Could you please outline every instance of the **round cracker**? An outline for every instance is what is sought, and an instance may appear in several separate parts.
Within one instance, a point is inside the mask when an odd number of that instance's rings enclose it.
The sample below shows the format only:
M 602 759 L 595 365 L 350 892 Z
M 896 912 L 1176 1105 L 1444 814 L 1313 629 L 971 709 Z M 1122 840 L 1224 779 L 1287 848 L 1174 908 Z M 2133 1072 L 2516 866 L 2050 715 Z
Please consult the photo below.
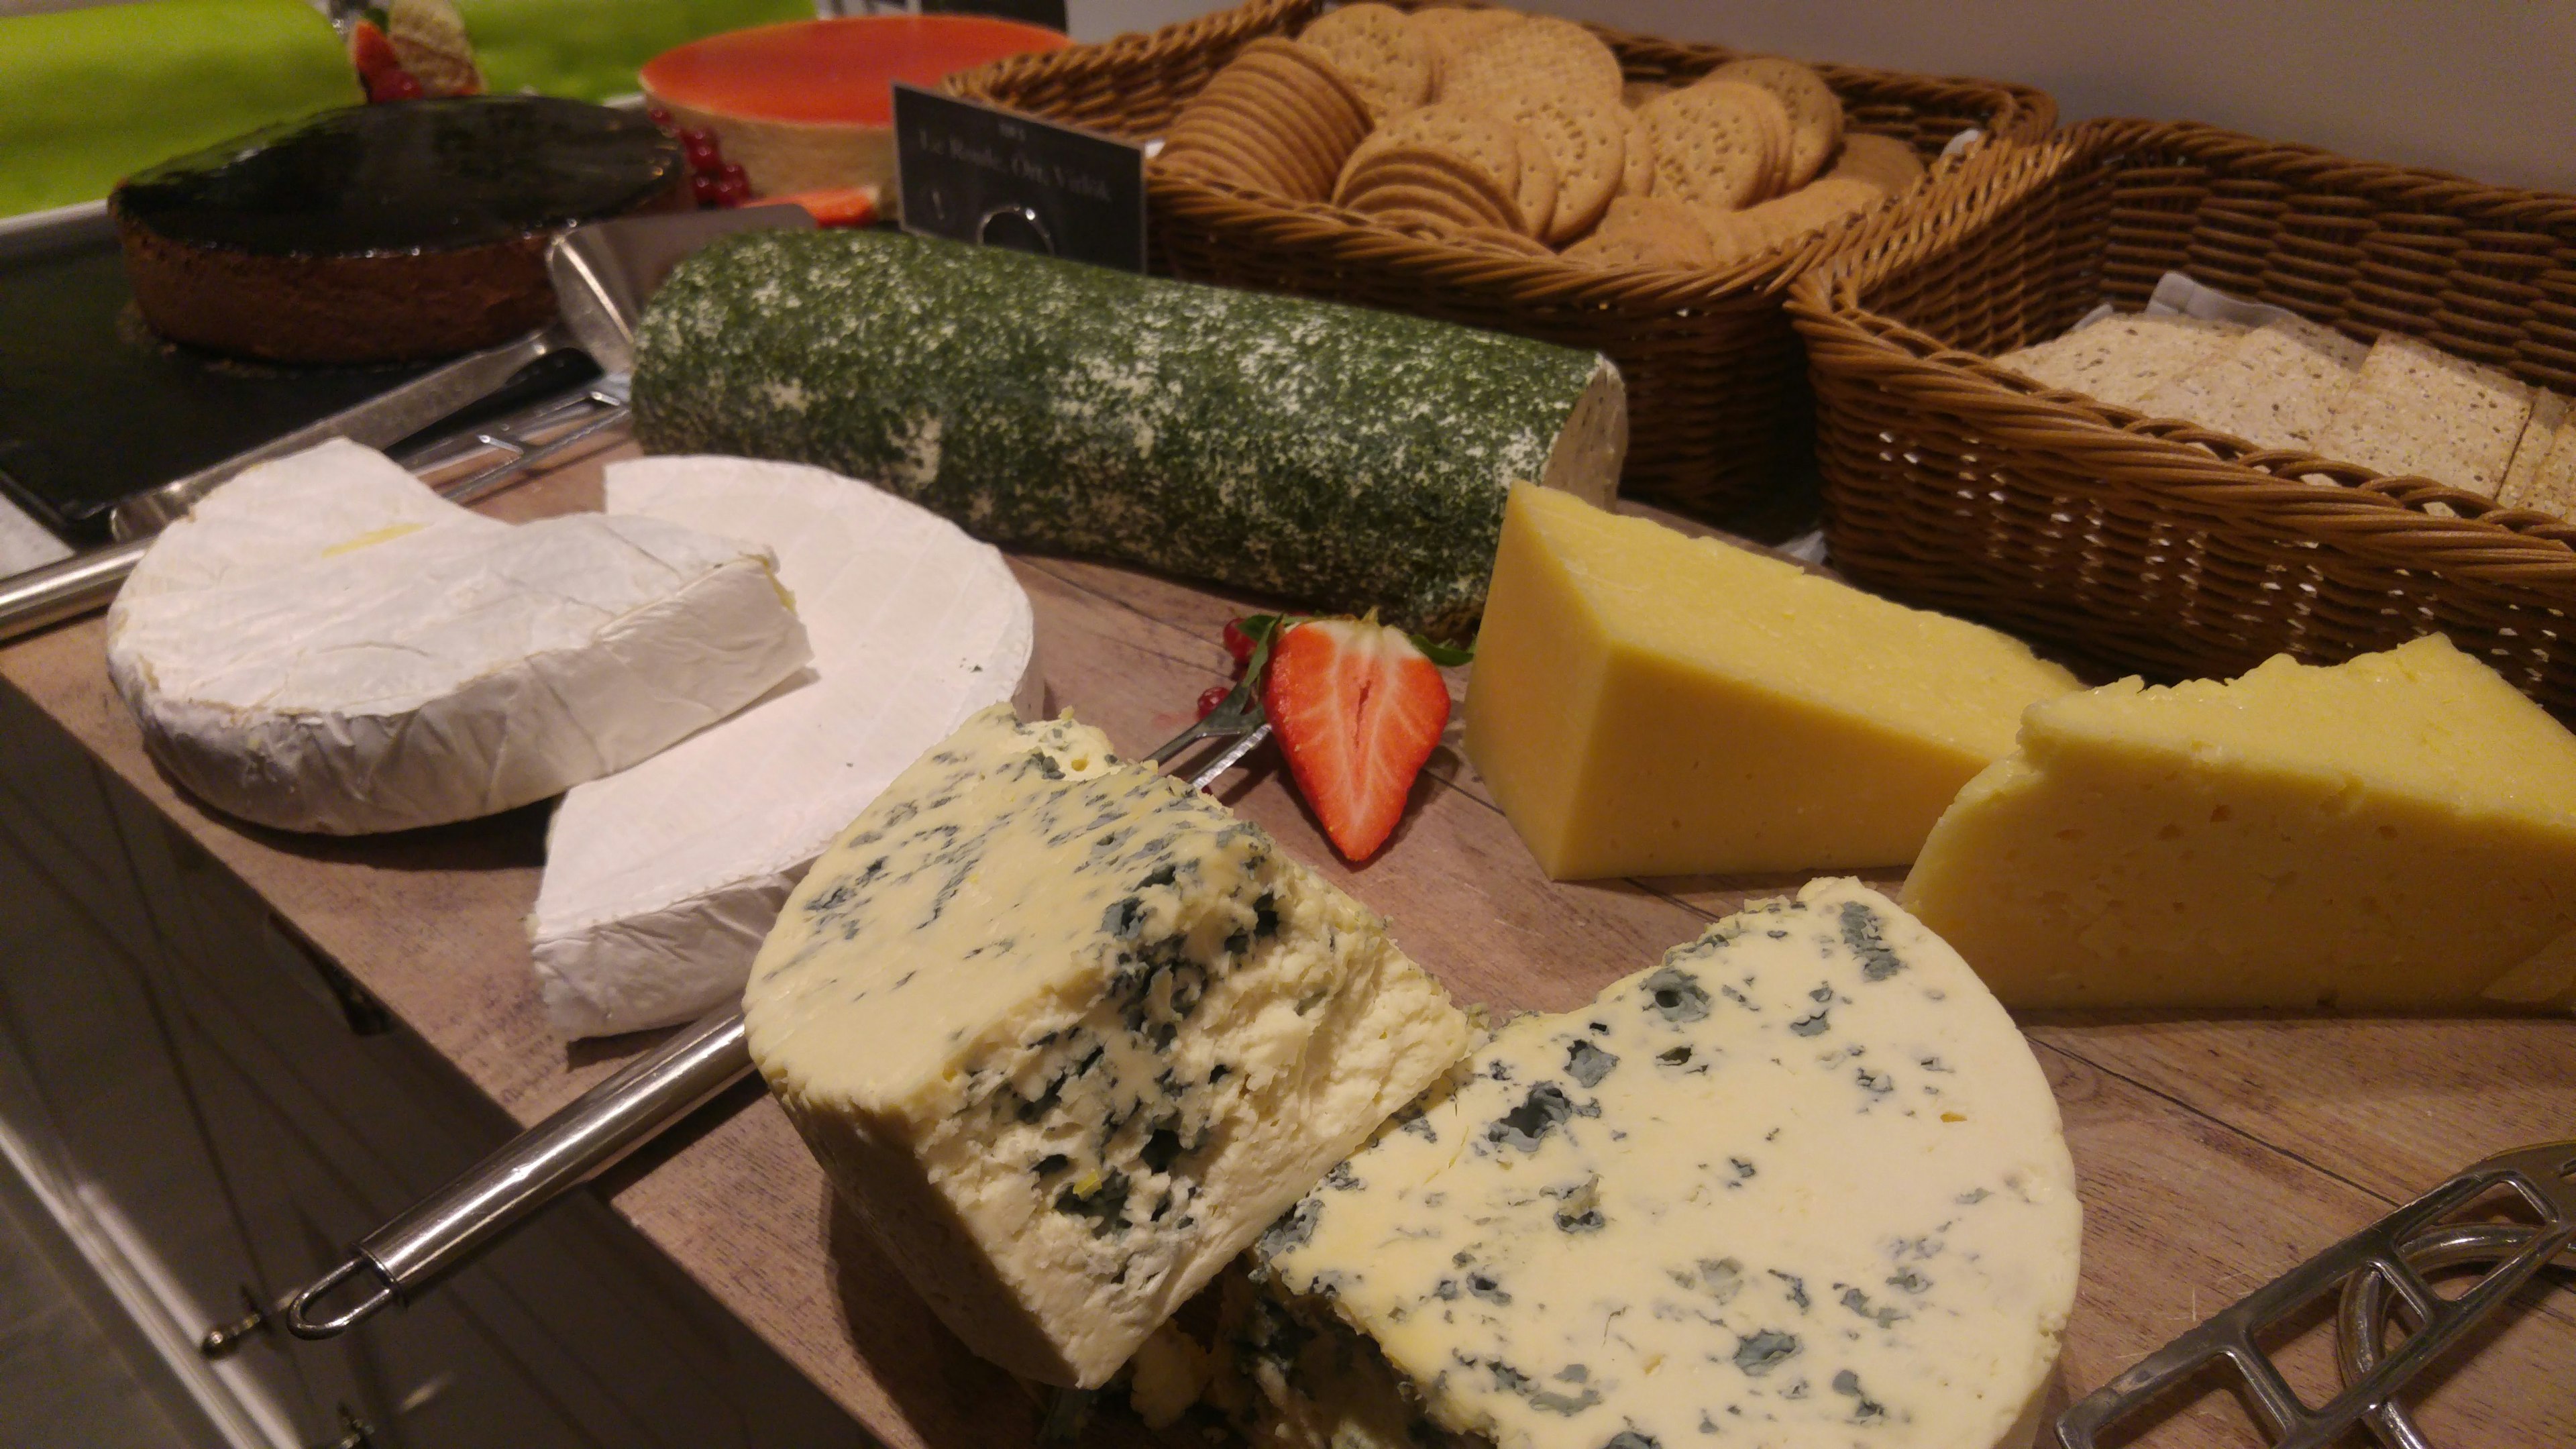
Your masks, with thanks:
M 1240 75 L 1240 83 L 1230 87 L 1214 106 L 1273 136 L 1277 145 L 1297 159 L 1297 172 L 1308 198 L 1321 200 L 1327 197 L 1345 156 L 1356 145 L 1363 124 L 1337 113 L 1343 105 L 1308 72 L 1275 56 L 1246 54 L 1227 68 L 1226 76 Z
M 1766 252 L 1781 239 L 1753 210 L 1733 212 L 1700 212 L 1699 219 L 1710 240 L 1712 256 L 1711 267 L 1729 267 Z
M 1442 164 L 1434 153 L 1387 153 L 1371 159 L 1368 163 L 1346 172 L 1334 191 L 1335 204 L 1356 209 L 1355 199 L 1391 185 L 1422 189 L 1453 196 L 1492 226 L 1518 228 L 1523 219 L 1516 200 L 1493 189 L 1488 181 L 1473 174 L 1470 168 Z
M 1236 64 L 1250 64 L 1279 84 L 1325 140 L 1333 171 L 1374 125 L 1365 101 L 1337 73 L 1331 61 L 1319 51 L 1297 42 L 1264 37 L 1249 44 L 1239 55 Z
M 1381 215 L 1394 212 L 1418 212 L 1443 218 L 1459 228 L 1496 225 L 1490 214 L 1459 192 L 1416 184 L 1388 183 L 1358 192 L 1340 204 L 1343 208 L 1363 215 Z
M 1831 218 L 1860 214 L 1877 208 L 1887 200 L 1887 191 L 1873 183 L 1859 178 L 1829 176 L 1820 178 L 1791 195 L 1802 198 Z
M 1704 225 L 1688 206 L 1661 197 L 1616 197 L 1596 231 L 1563 251 L 1566 260 L 1588 265 L 1616 267 L 1670 267 L 1704 269 L 1716 265 L 1716 252 Z
M 1621 110 L 1596 99 L 1571 93 L 1532 90 L 1494 108 L 1521 128 L 1525 145 L 1534 144 L 1555 167 L 1558 190 L 1554 208 L 1541 234 L 1544 240 L 1559 246 L 1593 228 L 1622 184 L 1629 127 Z
M 1306 27 L 1298 40 L 1323 54 L 1363 102 L 1372 121 L 1429 103 L 1439 75 L 1439 58 L 1430 41 L 1395 8 L 1366 0 L 1329 12 Z
M 1556 166 L 1540 141 L 1525 130 L 1516 126 L 1521 164 L 1518 175 L 1515 197 L 1521 216 L 1522 230 L 1533 237 L 1544 236 L 1551 226 L 1558 201 L 1560 185 Z
M 1283 161 L 1276 146 L 1267 139 L 1248 134 L 1233 116 L 1202 108 L 1177 120 L 1166 141 L 1163 156 L 1177 164 L 1187 162 L 1213 172 L 1230 182 L 1279 195 L 1297 186 L 1296 178 L 1282 171 Z
M 1230 90 L 1202 108 L 1194 125 L 1224 130 L 1234 138 L 1234 144 L 1264 158 L 1287 194 L 1300 199 L 1321 199 L 1328 194 L 1334 170 L 1324 143 L 1311 129 L 1282 115 L 1283 100 L 1278 95 Z
M 1818 175 L 1841 143 L 1844 117 L 1840 99 L 1818 71 L 1797 61 L 1775 57 L 1758 57 L 1733 61 L 1710 72 L 1707 81 L 1734 80 L 1758 85 L 1780 98 L 1789 120 L 1791 137 L 1787 173 L 1782 189 L 1801 187 Z
M 1503 31 L 1518 27 L 1525 19 L 1517 12 L 1496 7 L 1460 6 L 1417 9 L 1406 14 L 1407 25 L 1429 45 L 1441 74 L 1435 81 L 1434 100 L 1440 98 L 1449 64 L 1465 51 Z
M 1444 65 L 1441 98 L 1502 101 L 1531 88 L 1567 90 L 1615 103 L 1625 83 L 1617 53 L 1583 26 L 1553 16 L 1537 16 L 1494 34 L 1460 52 Z
M 1461 244 L 1479 246 L 1524 257 L 1552 258 L 1557 254 L 1544 243 L 1522 233 L 1483 226 L 1460 232 L 1454 239 Z
M 1504 195 L 1517 194 L 1520 169 L 1520 143 L 1517 128 L 1480 107 L 1441 101 L 1389 119 L 1360 143 L 1345 164 L 1345 171 L 1373 155 L 1398 148 L 1414 148 L 1443 153 L 1460 163 L 1474 167 Z
M 1166 153 L 1205 152 L 1245 175 L 1262 189 L 1282 194 L 1302 192 L 1308 180 L 1305 162 L 1274 124 L 1260 120 L 1257 105 L 1245 101 L 1232 86 L 1221 91 L 1214 81 L 1175 121 L 1166 139 Z
M 1844 138 L 1840 155 L 1827 177 L 1858 180 L 1878 185 L 1891 196 L 1904 192 L 1925 175 L 1925 167 L 1913 147 L 1900 139 L 1864 132 L 1849 132 Z
M 1697 205 L 1726 209 L 1739 208 L 1756 200 L 1773 177 L 1777 132 L 1785 126 L 1785 113 L 1776 97 L 1762 88 L 1736 82 L 1698 84 L 1659 98 L 1639 113 L 1650 131 L 1654 152 L 1652 193 Z
M 1623 120 L 1624 141 L 1622 171 L 1617 194 L 1621 196 L 1646 196 L 1652 193 L 1655 151 L 1651 128 L 1636 113 L 1628 113 Z
M 1667 81 L 1638 79 L 1626 81 L 1622 86 L 1621 103 L 1630 110 L 1639 109 L 1661 95 L 1667 94 L 1678 87 Z

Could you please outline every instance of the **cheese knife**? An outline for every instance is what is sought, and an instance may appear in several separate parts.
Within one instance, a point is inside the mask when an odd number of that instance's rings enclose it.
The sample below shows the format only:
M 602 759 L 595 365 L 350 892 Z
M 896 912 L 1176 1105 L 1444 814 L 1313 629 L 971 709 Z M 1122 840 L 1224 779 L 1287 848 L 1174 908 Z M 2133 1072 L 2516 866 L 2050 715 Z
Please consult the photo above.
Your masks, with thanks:
M 255 465 L 340 437 L 383 450 L 493 395 L 532 363 L 561 350 L 585 352 L 609 377 L 573 400 L 583 415 L 571 420 L 560 397 L 481 431 L 472 440 L 504 453 L 501 462 L 445 484 L 438 491 L 452 502 L 468 503 L 626 417 L 624 376 L 633 366 L 634 327 L 646 300 L 681 260 L 722 236 L 744 230 L 812 228 L 818 223 L 799 206 L 775 205 L 624 218 L 574 226 L 550 242 L 547 267 L 559 301 L 557 320 L 518 339 L 455 359 L 399 387 L 118 504 L 111 518 L 118 543 L 0 580 L 0 643 L 107 606 L 157 534 L 219 485 Z
M 752 1070 L 742 1011 L 733 1004 L 707 1013 L 352 1246 L 345 1259 L 284 1301 L 282 1317 L 291 1334 L 308 1340 L 334 1337 L 390 1305 L 412 1301 L 446 1274 L 462 1266 L 565 1192 L 597 1176 L 729 1088 Z M 1188 778 L 1192 789 L 1205 790 L 1272 734 L 1250 682 L 1239 683 L 1212 712 L 1144 757 L 1159 766 L 1215 741 L 1224 746 Z M 222 1351 L 262 1317 L 211 1331 L 202 1345 L 210 1354 Z

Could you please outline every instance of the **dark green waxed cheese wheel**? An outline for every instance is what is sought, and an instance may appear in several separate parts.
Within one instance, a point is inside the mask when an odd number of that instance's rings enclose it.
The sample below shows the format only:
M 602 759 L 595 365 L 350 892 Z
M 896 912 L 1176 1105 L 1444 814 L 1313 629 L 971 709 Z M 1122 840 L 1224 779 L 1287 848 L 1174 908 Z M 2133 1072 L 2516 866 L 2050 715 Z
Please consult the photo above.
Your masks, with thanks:
M 1604 503 L 1613 493 L 1625 443 L 1625 399 L 1615 370 L 1598 355 L 1396 314 L 1183 283 L 881 231 L 760 232 L 729 238 L 681 265 L 652 301 L 640 328 L 634 390 L 638 437 L 650 451 L 729 453 L 818 464 L 890 488 L 1002 546 L 1097 557 L 1275 595 L 1324 613 L 1378 611 L 1386 621 L 1451 639 L 1473 632 L 1512 482 L 1543 482 Z

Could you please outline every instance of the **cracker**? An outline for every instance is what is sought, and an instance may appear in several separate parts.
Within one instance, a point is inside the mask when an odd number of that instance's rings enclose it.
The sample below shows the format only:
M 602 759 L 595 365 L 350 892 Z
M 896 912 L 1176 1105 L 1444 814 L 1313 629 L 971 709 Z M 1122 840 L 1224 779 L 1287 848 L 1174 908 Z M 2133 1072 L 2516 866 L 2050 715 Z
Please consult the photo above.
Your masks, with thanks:
M 2316 443 L 2316 452 L 2385 474 L 2414 475 L 2490 497 L 2495 496 L 2532 407 L 2531 389 L 2505 372 L 2447 354 L 2410 336 L 2384 334 L 2366 358 L 2354 383 Z
M 1448 65 L 1469 48 L 1523 23 L 1524 17 L 1514 11 L 1492 7 L 1461 7 L 1423 8 L 1406 14 L 1408 25 L 1430 47 L 1444 82 Z M 1436 84 L 1432 99 L 1441 99 L 1441 88 Z
M 1458 233 L 1455 239 L 1461 244 L 1475 245 L 1524 257 L 1552 258 L 1557 254 L 1544 243 L 1521 233 L 1487 227 L 1469 229 Z
M 1192 117 L 1193 135 L 1201 128 L 1230 135 L 1236 148 L 1259 159 L 1276 178 L 1276 189 L 1298 200 L 1321 200 L 1328 194 L 1333 173 L 1328 145 L 1302 115 L 1297 114 L 1287 92 L 1271 78 L 1246 71 L 1221 93 L 1209 98 Z
M 1995 361 L 2022 372 L 2049 387 L 2085 393 L 2116 406 L 2133 409 L 2166 380 L 2193 367 L 2247 329 L 2232 323 L 2185 317 L 2152 317 L 2129 314 L 2109 318 L 2054 340 L 2000 356 Z
M 1393 208 L 1369 215 L 1379 224 L 1401 232 L 1447 241 L 1475 228 L 1461 223 L 1451 216 L 1413 208 Z
M 1625 82 L 1620 96 L 1621 103 L 1630 110 L 1638 109 L 1660 96 L 1679 88 L 1670 82 L 1655 80 L 1638 79 Z
M 1821 179 L 1803 188 L 1748 208 L 1741 214 L 1763 230 L 1772 245 L 1821 231 L 1839 221 L 1883 205 L 1885 193 L 1864 183 L 1848 180 Z
M 1297 42 L 1265 37 L 1246 46 L 1234 63 L 1272 81 L 1291 115 L 1296 116 L 1319 143 L 1325 159 L 1324 173 L 1327 186 L 1343 160 L 1370 131 L 1373 123 L 1364 101 L 1336 72 L 1330 60 L 1319 51 Z
M 2316 439 L 2355 380 L 2355 367 L 2362 349 L 2337 333 L 2302 320 L 2266 323 L 2221 346 L 2196 365 L 2166 380 L 2138 404 L 2139 411 L 2158 416 L 2183 418 L 2207 428 L 2241 437 L 2261 448 L 2314 450 Z
M 1501 102 L 1529 89 L 1562 90 L 1615 103 L 1625 85 L 1617 54 L 1582 25 L 1550 16 L 1533 16 L 1517 26 L 1498 31 L 1447 59 L 1442 70 L 1442 99 Z
M 2542 469 L 2560 441 L 2568 416 L 2568 402 L 2562 395 L 2545 389 L 2534 390 L 2531 413 L 2495 498 L 2506 507 L 2530 506 L 2521 501 L 2534 493 Z
M 1624 142 L 1621 177 L 1617 195 L 1644 197 L 1652 193 L 1655 151 L 1651 129 L 1638 114 L 1630 112 L 1623 119 Z
M 1782 239 L 1765 219 L 1755 215 L 1752 210 L 1727 212 L 1700 209 L 1693 212 L 1711 241 L 1712 253 L 1711 267 L 1728 267 L 1770 251 Z
M 1858 180 L 1877 185 L 1892 195 L 1906 191 L 1926 173 L 1924 165 L 1912 147 L 1903 140 L 1864 132 L 1845 132 L 1838 158 L 1826 175 L 1830 177 Z
M 1412 147 L 1446 154 L 1462 164 L 1474 167 L 1504 195 L 1517 194 L 1520 169 L 1520 139 L 1516 127 L 1478 106 L 1443 100 L 1390 119 L 1364 139 L 1346 161 L 1345 174 L 1374 154 L 1400 147 Z
M 1640 267 L 1707 269 L 1718 266 L 1718 255 L 1709 235 L 1688 206 L 1665 198 L 1623 196 L 1614 200 L 1599 227 L 1589 236 L 1565 250 L 1564 259 L 1584 265 L 1611 268 Z
M 1542 143 L 1526 129 L 1515 125 L 1521 163 L 1515 197 L 1521 213 L 1523 231 L 1534 238 L 1545 235 L 1552 226 L 1559 195 L 1560 183 L 1556 166 Z
M 1524 218 L 1516 198 L 1499 190 L 1490 180 L 1438 152 L 1415 148 L 1399 148 L 1377 154 L 1348 168 L 1334 190 L 1334 203 L 1353 209 L 1384 209 L 1384 202 L 1374 208 L 1358 206 L 1359 199 L 1386 187 L 1400 187 L 1449 195 L 1485 225 L 1522 231 Z
M 1781 99 L 1790 125 L 1790 151 L 1783 189 L 1801 187 L 1817 176 L 1840 145 L 1843 131 L 1843 109 L 1839 98 L 1819 73 L 1804 64 L 1783 58 L 1765 57 L 1733 61 L 1712 71 L 1707 80 L 1731 80 L 1757 84 Z
M 1619 109 L 1596 98 L 1559 91 L 1531 90 L 1491 108 L 1520 127 L 1525 151 L 1534 145 L 1553 165 L 1558 192 L 1549 219 L 1539 232 L 1546 241 L 1560 245 L 1584 234 L 1596 224 L 1620 187 L 1625 162 L 1627 127 Z
M 1160 158 L 1178 170 L 1277 194 L 1289 192 L 1299 185 L 1276 134 L 1251 131 L 1238 116 L 1202 100 L 1176 118 Z
M 1372 122 L 1430 102 L 1439 76 L 1439 57 L 1428 38 L 1393 7 L 1367 0 L 1333 10 L 1307 26 L 1298 39 L 1321 53 L 1361 99 Z
M 1725 209 L 1740 208 L 1756 200 L 1774 176 L 1775 138 L 1786 126 L 1785 112 L 1777 98 L 1762 88 L 1734 81 L 1700 84 L 1658 98 L 1639 113 L 1651 134 L 1654 153 L 1652 192 L 1697 205 Z
M 1493 215 L 1458 191 L 1393 181 L 1354 193 L 1340 203 L 1344 208 L 1365 215 L 1416 213 L 1438 217 L 1460 229 L 1495 225 Z
M 2305 348 L 2321 354 L 2346 371 L 2358 371 L 2371 349 L 2370 345 L 2347 336 L 2335 329 L 2294 315 L 2263 324 L 2267 328 L 2282 333 Z
M 2499 491 L 2498 502 L 2506 506 L 2540 511 L 2576 523 L 2576 418 L 2558 426 L 2552 446 L 2528 479 L 2518 489 Z M 2552 406 L 2564 411 L 2567 403 L 2562 398 Z M 2557 394 L 2544 392 L 2540 396 L 2556 398 Z

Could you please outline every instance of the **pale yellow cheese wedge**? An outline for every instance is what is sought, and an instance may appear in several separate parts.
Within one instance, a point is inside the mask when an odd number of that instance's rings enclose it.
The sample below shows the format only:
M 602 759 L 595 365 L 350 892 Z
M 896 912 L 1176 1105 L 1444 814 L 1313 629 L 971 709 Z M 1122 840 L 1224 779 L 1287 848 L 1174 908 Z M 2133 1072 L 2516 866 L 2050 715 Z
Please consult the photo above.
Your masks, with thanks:
M 2016 752 L 1973 780 L 1935 829 L 1906 885 L 1905 905 L 1959 950 L 2006 1004 L 2017 1007 L 2336 1008 L 2367 1011 L 2453 1010 L 2565 1004 L 2576 986 L 2576 738 L 2486 666 L 2431 635 L 2330 668 L 2275 657 L 2237 680 L 2145 688 L 2135 678 L 2032 708 Z
M 1466 752 L 1550 877 L 1762 872 L 1904 864 L 1961 785 L 2009 749 L 2023 707 L 2074 689 L 2077 681 L 2012 638 L 1960 620 L 1899 606 L 1783 562 L 1533 488 L 1517 488 L 1510 499 L 1466 705 Z

